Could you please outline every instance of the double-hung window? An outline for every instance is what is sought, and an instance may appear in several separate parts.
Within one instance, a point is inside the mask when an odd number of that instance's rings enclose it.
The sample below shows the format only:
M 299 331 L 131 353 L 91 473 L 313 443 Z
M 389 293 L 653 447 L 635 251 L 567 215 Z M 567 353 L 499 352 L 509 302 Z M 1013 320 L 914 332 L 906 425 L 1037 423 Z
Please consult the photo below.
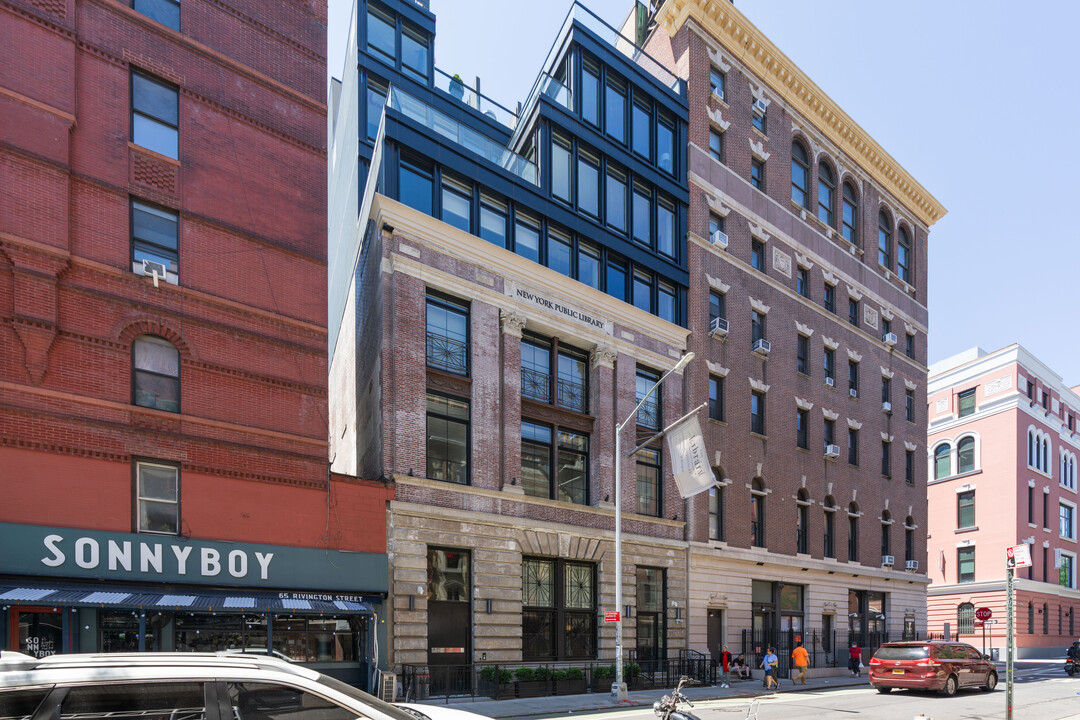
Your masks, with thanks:
M 173 465 L 142 461 L 135 462 L 137 509 L 137 532 L 178 535 L 180 531 L 180 521 L 179 468 Z
M 969 491 L 957 494 L 958 512 L 957 528 L 962 529 L 975 527 L 976 523 L 975 518 L 975 491 Z
M 710 375 L 709 380 L 709 419 L 724 422 L 724 377 L 715 375 Z
M 824 373 L 827 384 L 831 379 L 834 386 L 835 382 L 835 350 L 826 346 L 824 350 Z
M 723 133 L 715 129 L 710 129 L 709 148 L 709 154 L 711 158 L 720 163 L 724 163 L 723 140 Z
M 959 410 L 958 417 L 964 417 L 975 413 L 975 389 L 969 389 L 958 394 L 959 406 Z
M 726 76 L 724 72 L 715 66 L 710 66 L 710 89 L 712 94 L 723 100 L 725 99 L 726 80 Z
M 751 158 L 751 173 L 750 180 L 753 187 L 762 191 L 765 191 L 765 176 L 764 161 L 755 158 Z
M 803 449 L 808 449 L 808 416 L 809 414 L 807 410 L 798 407 L 796 414 L 796 423 L 797 447 Z
M 849 298 L 848 307 L 848 323 L 856 327 L 859 327 L 859 301 L 853 298 Z
M 765 245 L 761 241 L 754 239 L 751 246 L 751 264 L 754 269 L 764 273 L 766 272 L 765 253 Z
M 975 578 L 975 546 L 964 547 L 958 548 L 958 583 L 974 582 Z
M 139 72 L 131 71 L 131 138 L 133 143 L 142 147 L 173 159 L 178 159 L 178 91 L 175 87 Z
M 131 247 L 133 272 L 146 274 L 144 261 L 162 264 L 167 274 L 163 279 L 175 282 L 178 271 L 178 216 L 174 211 L 150 205 L 142 201 L 131 199 Z
M 1059 533 L 1060 537 L 1072 540 L 1075 539 L 1076 534 L 1075 529 L 1075 507 L 1065 503 L 1059 503 Z
M 756 390 L 752 391 L 751 402 L 751 432 L 763 436 L 766 434 L 765 406 L 765 393 Z
M 823 305 L 826 311 L 836 314 L 836 302 L 835 297 L 836 293 L 836 289 L 835 285 L 827 283 L 824 286 L 823 301 Z
M 809 337 L 798 333 L 797 338 L 797 357 L 796 368 L 798 373 L 806 376 L 810 376 L 809 345 Z
M 849 389 L 851 396 L 858 396 L 859 379 L 859 364 L 854 360 L 849 360 L 849 371 L 848 375 L 849 383 Z
M 178 349 L 171 343 L 163 338 L 149 335 L 140 335 L 134 339 L 132 346 L 133 379 L 133 405 L 171 412 L 180 412 L 180 355 Z

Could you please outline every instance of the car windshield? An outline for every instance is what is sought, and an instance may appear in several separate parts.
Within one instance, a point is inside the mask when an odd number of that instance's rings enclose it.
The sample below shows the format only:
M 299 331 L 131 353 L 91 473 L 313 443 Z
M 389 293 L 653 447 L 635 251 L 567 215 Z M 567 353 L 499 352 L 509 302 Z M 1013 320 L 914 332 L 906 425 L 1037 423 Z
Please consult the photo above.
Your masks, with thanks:
M 393 705 L 341 681 L 320 673 L 317 681 L 349 697 L 360 701 L 384 714 L 397 720 L 417 720 L 414 716 Z
M 879 660 L 912 660 L 925 659 L 929 657 L 929 650 L 927 646 L 883 646 L 877 652 L 874 657 Z

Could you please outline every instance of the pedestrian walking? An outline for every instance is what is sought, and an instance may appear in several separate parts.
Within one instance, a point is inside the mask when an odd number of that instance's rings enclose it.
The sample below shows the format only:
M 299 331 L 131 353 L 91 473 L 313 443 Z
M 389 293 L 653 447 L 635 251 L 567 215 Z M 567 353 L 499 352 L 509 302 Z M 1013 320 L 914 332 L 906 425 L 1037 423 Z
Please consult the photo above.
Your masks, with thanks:
M 770 647 L 762 660 L 761 666 L 764 670 L 764 680 L 766 689 L 770 691 L 775 683 L 778 688 L 779 684 L 776 678 L 776 666 L 778 662 L 778 658 L 775 653 L 775 648 Z
M 861 659 L 861 648 L 858 647 L 857 643 L 853 642 L 849 650 L 849 667 L 852 677 L 861 677 L 861 668 L 862 664 Z
M 730 680 L 731 666 L 733 658 L 726 645 L 723 645 L 720 655 L 719 668 L 721 675 L 721 688 L 730 688 Z
M 797 676 L 793 680 L 793 684 L 797 684 L 801 681 L 802 685 L 806 685 L 806 677 L 809 661 L 809 655 L 807 650 L 803 647 L 803 643 L 799 641 L 792 653 L 793 664 L 798 672 Z

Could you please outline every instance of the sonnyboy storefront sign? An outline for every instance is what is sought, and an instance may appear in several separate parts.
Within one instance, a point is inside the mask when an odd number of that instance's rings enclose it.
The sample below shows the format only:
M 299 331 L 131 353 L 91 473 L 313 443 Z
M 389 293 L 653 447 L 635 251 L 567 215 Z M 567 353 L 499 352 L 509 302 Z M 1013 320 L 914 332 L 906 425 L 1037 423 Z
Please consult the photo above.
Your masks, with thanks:
M 0 523 L 0 574 L 56 577 L 242 586 L 284 589 L 291 588 L 367 593 L 386 592 L 388 583 L 386 556 L 381 554 L 259 544 L 187 539 L 179 537 Z
M 203 578 L 215 578 L 226 570 L 233 578 L 246 578 L 249 571 L 249 555 L 243 550 L 230 550 L 225 560 L 219 550 L 209 547 L 195 548 L 189 545 L 184 547 L 174 544 L 169 545 L 169 552 L 163 552 L 163 543 L 139 542 L 137 547 L 130 541 L 107 540 L 104 549 L 96 539 L 89 537 L 77 537 L 73 542 L 71 553 L 74 564 L 81 568 L 91 570 L 105 567 L 110 572 L 125 571 L 130 573 L 137 565 L 137 571 L 144 575 L 164 573 L 164 566 L 167 561 L 179 576 L 188 575 L 189 569 Z M 49 534 L 43 540 L 48 555 L 40 560 L 47 567 L 61 567 L 70 560 L 63 547 L 72 545 L 71 540 L 57 534 Z M 255 551 L 254 556 L 257 563 L 259 580 L 268 580 L 270 565 L 275 554 Z

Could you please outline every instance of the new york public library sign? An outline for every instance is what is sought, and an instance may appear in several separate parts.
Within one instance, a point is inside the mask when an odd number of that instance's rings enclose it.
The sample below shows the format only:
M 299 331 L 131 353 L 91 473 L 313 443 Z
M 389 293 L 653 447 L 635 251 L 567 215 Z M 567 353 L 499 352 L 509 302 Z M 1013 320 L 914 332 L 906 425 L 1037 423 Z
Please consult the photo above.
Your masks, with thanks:
M 0 574 L 29 575 L 83 579 L 216 585 L 235 585 L 252 588 L 297 588 L 338 591 L 385 592 L 388 588 L 386 556 L 379 554 L 257 544 L 198 540 L 172 536 L 107 532 L 77 529 L 0 523 Z
M 590 327 L 608 335 L 613 335 L 613 325 L 609 320 L 598 317 L 563 299 L 507 281 L 506 286 L 506 294 L 520 301 Z

